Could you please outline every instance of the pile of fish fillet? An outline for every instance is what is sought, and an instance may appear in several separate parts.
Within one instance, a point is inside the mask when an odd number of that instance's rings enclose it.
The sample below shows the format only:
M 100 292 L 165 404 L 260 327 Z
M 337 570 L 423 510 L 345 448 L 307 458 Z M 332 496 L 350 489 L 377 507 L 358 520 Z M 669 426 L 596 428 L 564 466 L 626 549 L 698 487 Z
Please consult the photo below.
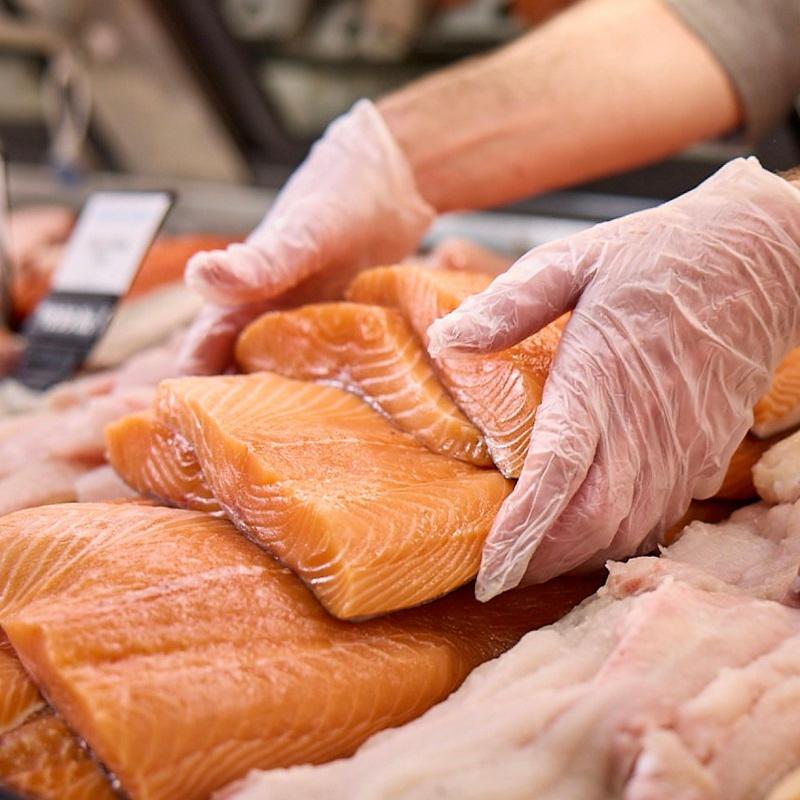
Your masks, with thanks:
M 475 798 L 789 800 L 800 783 L 800 733 L 794 710 L 800 697 L 800 432 L 800 352 L 789 355 L 754 412 L 755 421 L 716 499 L 695 503 L 664 536 L 671 545 L 593 574 L 574 573 L 478 604 L 470 587 L 493 519 L 521 470 L 535 414 L 566 317 L 505 352 L 430 361 L 424 335 L 430 323 L 488 284 L 488 275 L 399 265 L 358 275 L 344 300 L 265 314 L 247 327 L 236 344 L 237 375 L 172 377 L 177 343 L 145 353 L 118 369 L 62 387 L 37 412 L 0 422 L 0 501 L 10 480 L 22 487 L 0 516 L 0 784 L 31 798 Z M 718 522 L 757 493 L 764 499 Z

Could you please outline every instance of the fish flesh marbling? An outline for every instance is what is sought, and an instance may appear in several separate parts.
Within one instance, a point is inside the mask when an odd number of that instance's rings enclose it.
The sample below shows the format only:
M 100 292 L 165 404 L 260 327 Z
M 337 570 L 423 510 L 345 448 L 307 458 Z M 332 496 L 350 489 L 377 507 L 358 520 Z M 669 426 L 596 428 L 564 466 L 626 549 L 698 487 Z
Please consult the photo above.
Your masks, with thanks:
M 526 631 L 559 618 L 597 586 L 596 578 L 570 578 L 510 593 L 488 604 L 477 603 L 469 586 L 431 604 L 358 625 L 330 617 L 298 579 L 234 530 L 230 522 L 202 513 L 131 503 L 107 504 L 86 503 L 30 509 L 0 519 L 0 623 L 26 669 L 60 715 L 115 777 L 131 800 L 199 799 L 253 769 L 321 762 L 352 753 L 372 732 L 407 722 L 447 696 L 474 667 L 510 648 Z
M 507 477 L 519 477 L 525 457 L 537 408 L 540 403 L 545 382 L 566 320 L 565 316 L 514 346 L 500 352 L 476 356 L 440 357 L 433 360 L 439 378 L 459 407 L 483 434 L 495 465 Z M 346 297 L 352 301 L 382 305 L 397 309 L 405 318 L 424 346 L 428 347 L 427 330 L 433 321 L 455 309 L 467 297 L 484 289 L 491 281 L 490 276 L 478 273 L 428 269 L 412 266 L 391 266 L 364 271 L 351 284 Z
M 119 797 L 100 768 L 80 744 L 65 722 L 48 709 L 34 716 L 0 737 L 0 784 L 24 796 L 41 800 L 112 800 Z
M 43 709 L 46 704 L 22 667 L 4 633 L 0 630 L 0 735 L 16 727 L 33 714 Z
M 758 400 L 754 408 L 754 422 L 751 429 L 753 434 L 761 438 L 767 438 L 777 433 L 787 430 L 800 424 L 800 347 L 790 351 L 776 369 L 768 392 Z
M 107 455 L 111 466 L 127 485 L 143 496 L 154 499 L 166 505 L 217 514 L 222 511 L 205 479 L 192 447 L 183 437 L 160 422 L 151 410 L 125 416 L 105 428 Z
M 423 346 L 398 311 L 377 306 L 355 303 L 326 303 L 309 305 L 293 310 L 268 313 L 250 324 L 240 336 L 236 348 L 236 361 L 244 372 L 271 371 L 291 378 L 324 382 L 353 392 L 384 414 L 399 428 L 414 436 L 432 451 L 481 466 L 493 466 L 481 434 L 456 406 L 435 375 Z
M 363 618 L 430 601 L 476 576 L 483 544 L 496 514 L 513 485 L 497 472 L 435 454 L 393 425 L 353 395 L 333 387 L 291 380 L 271 373 L 255 373 L 251 375 L 183 378 L 162 382 L 156 395 L 156 418 L 190 443 L 216 500 L 238 527 L 301 577 L 330 612 L 342 618 Z
M 502 657 L 478 668 L 456 693 L 413 723 L 375 736 L 351 758 L 324 765 L 254 773 L 218 796 L 240 800 L 422 800 L 433 797 L 485 800 L 514 798 L 544 800 L 762 800 L 779 780 L 800 764 L 800 731 L 792 716 L 800 697 L 800 611 L 776 601 L 790 590 L 800 553 L 800 506 L 748 507 L 718 526 L 694 522 L 662 558 L 644 557 L 612 566 L 607 586 L 556 624 L 531 633 Z

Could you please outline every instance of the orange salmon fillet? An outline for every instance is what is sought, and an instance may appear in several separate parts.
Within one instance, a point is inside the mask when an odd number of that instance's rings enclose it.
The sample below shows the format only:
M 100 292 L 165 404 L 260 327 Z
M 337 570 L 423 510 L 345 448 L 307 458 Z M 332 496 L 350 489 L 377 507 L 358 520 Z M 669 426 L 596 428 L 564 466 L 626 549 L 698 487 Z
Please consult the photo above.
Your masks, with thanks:
M 757 493 L 753 478 L 753 467 L 770 447 L 785 438 L 786 433 L 780 433 L 766 439 L 760 439 L 751 434 L 747 435 L 732 456 L 724 481 L 715 497 L 726 500 L 735 500 L 742 501 L 757 498 Z
M 769 390 L 754 406 L 754 423 L 751 429 L 753 434 L 761 438 L 770 437 L 779 432 L 788 430 L 800 424 L 800 348 L 792 350 L 777 367 Z
M 106 447 L 109 463 L 130 487 L 140 494 L 167 505 L 218 514 L 223 513 L 205 479 L 192 447 L 185 439 L 157 420 L 152 410 L 129 415 L 107 426 L 105 430 Z
M 48 709 L 0 737 L 0 783 L 15 791 L 38 800 L 113 800 L 118 797 L 100 768 L 80 745 L 65 723 Z
M 44 708 L 46 704 L 22 667 L 4 633 L 0 629 L 0 736 L 16 727 L 33 714 Z M 0 783 L 2 779 L 2 772 L 0 772 Z
M 395 310 L 357 303 L 326 303 L 305 306 L 296 310 L 268 313 L 252 323 L 239 337 L 236 348 L 236 360 L 243 372 L 270 371 L 295 379 L 325 382 L 354 393 L 394 422 L 397 427 L 413 435 L 432 451 L 481 466 L 493 466 L 482 435 L 456 406 L 434 374 L 426 352 L 402 316 Z
M 331 613 L 342 618 L 364 618 L 429 601 L 472 579 L 477 572 L 482 546 L 497 512 L 513 485 L 498 473 L 434 454 L 409 435 L 402 432 L 353 395 L 333 387 L 291 380 L 269 372 L 250 375 L 176 379 L 163 382 L 157 393 L 155 412 L 160 421 L 191 443 L 213 496 L 238 527 L 301 577 Z
M 53 715 L 33 682 L 23 668 L 5 634 L 0 629 L 0 785 L 39 800 L 104 800 L 115 796 L 103 774 L 78 743 L 65 724 Z
M 469 586 L 433 604 L 357 625 L 329 617 L 299 580 L 234 530 L 228 521 L 197 512 L 125 503 L 60 505 L 16 512 L 0 520 L 0 622 L 20 659 L 61 716 L 115 776 L 131 800 L 200 799 L 253 769 L 322 762 L 350 754 L 374 732 L 409 721 L 452 692 L 474 667 L 511 647 L 527 631 L 557 619 L 599 585 L 596 578 L 570 578 L 504 595 L 488 604 L 477 603 Z
M 494 464 L 507 477 L 518 477 L 523 466 L 537 407 L 540 403 L 545 381 L 555 354 L 565 318 L 560 319 L 509 349 L 496 353 L 474 356 L 442 357 L 434 360 L 434 365 L 444 386 L 461 409 L 483 434 Z M 408 266 L 390 266 L 365 271 L 354 280 L 347 293 L 348 300 L 396 308 L 406 319 L 422 343 L 427 346 L 427 329 L 434 320 L 457 308 L 465 298 L 483 290 L 492 281 L 488 275 Z

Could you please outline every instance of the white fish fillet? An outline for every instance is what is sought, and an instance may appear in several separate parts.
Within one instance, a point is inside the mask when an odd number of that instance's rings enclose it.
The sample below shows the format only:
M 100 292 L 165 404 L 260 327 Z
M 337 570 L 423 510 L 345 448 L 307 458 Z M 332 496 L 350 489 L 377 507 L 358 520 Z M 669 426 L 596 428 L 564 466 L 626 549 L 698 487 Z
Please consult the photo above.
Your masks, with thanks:
M 800 499 L 800 431 L 772 446 L 753 467 L 753 480 L 760 497 L 766 501 L 773 503 L 789 503 Z
M 54 459 L 39 461 L 35 461 L 0 479 L 0 516 L 20 509 L 63 502 L 70 502 L 76 500 L 76 482 L 90 469 L 83 465 Z
M 110 465 L 102 465 L 84 473 L 75 481 L 74 488 L 75 499 L 79 502 L 98 502 L 137 497 L 138 495 L 121 479 Z
M 284 800 L 301 797 L 311 800 L 421 800 L 431 798 L 498 800 L 721 800 L 757 800 L 800 762 L 800 726 L 791 723 L 800 672 L 800 611 L 769 599 L 785 595 L 796 571 L 800 549 L 800 506 L 771 509 L 755 505 L 717 526 L 696 523 L 659 559 L 649 557 L 613 567 L 608 585 L 560 622 L 530 634 L 504 656 L 476 670 L 459 691 L 415 722 L 372 738 L 353 758 L 322 766 L 256 773 L 220 795 L 226 798 Z
M 792 589 L 800 562 L 800 505 L 783 505 L 770 508 L 762 504 L 754 504 L 735 512 L 725 523 L 715 524 L 692 522 L 677 542 L 663 550 L 662 558 L 654 562 L 651 558 L 634 559 L 624 564 L 611 564 L 608 585 L 614 592 L 617 584 L 624 581 L 632 585 L 628 592 L 656 584 L 664 571 L 712 591 L 736 591 L 758 598 L 784 602 Z
M 141 296 L 122 303 L 107 330 L 90 355 L 88 365 L 91 369 L 116 367 L 146 348 L 154 347 L 191 322 L 202 306 L 201 298 L 180 281 L 155 288 Z
M 106 425 L 124 415 L 147 408 L 152 403 L 153 389 L 147 387 L 133 389 L 107 396 L 92 397 L 83 405 L 69 408 L 63 411 L 44 411 L 7 418 L 0 422 L 0 477 L 5 477 L 27 467 L 31 462 L 56 458 L 64 460 L 79 460 L 91 465 L 98 465 L 103 462 L 105 449 L 103 431 Z

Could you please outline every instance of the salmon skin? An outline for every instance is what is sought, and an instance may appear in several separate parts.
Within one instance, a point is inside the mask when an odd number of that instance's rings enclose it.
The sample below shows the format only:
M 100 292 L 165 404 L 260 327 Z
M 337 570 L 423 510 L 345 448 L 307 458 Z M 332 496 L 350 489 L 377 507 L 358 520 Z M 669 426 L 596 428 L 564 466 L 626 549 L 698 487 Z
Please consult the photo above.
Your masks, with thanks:
M 0 737 L 0 783 L 18 793 L 39 800 L 113 800 L 118 796 L 101 770 L 79 743 L 64 721 L 48 709 Z
M 333 387 L 295 381 L 268 372 L 249 375 L 185 378 L 162 382 L 157 393 L 155 412 L 160 421 L 191 443 L 210 489 L 230 519 L 248 535 L 301 577 L 334 616 L 351 619 L 368 617 L 427 602 L 472 579 L 477 572 L 482 546 L 496 513 L 513 485 L 498 473 L 432 453 L 412 437 L 400 431 L 356 397 Z
M 483 434 L 494 464 L 507 477 L 514 478 L 520 475 L 527 450 L 535 415 L 566 318 L 560 319 L 516 345 L 501 352 L 475 356 L 441 357 L 433 361 L 441 381 L 461 409 Z M 382 305 L 397 309 L 406 319 L 425 347 L 428 343 L 427 329 L 434 320 L 457 308 L 466 297 L 481 291 L 492 281 L 488 275 L 408 266 L 391 266 L 364 271 L 351 284 L 346 297 L 352 301 Z
M 222 515 L 222 511 L 206 481 L 191 445 L 181 436 L 156 419 L 151 410 L 127 416 L 107 426 L 105 432 L 107 455 L 111 465 L 130 487 L 143 496 L 154 499 L 166 505 Z
M 19 511 L 0 519 L 0 622 L 20 659 L 61 716 L 111 772 L 131 800 L 199 799 L 254 769 L 322 762 L 352 753 L 373 732 L 411 720 L 452 692 L 475 666 L 504 652 L 529 630 L 555 620 L 598 586 L 596 578 L 570 578 L 510 593 L 487 604 L 477 603 L 469 586 L 435 603 L 358 625 L 333 619 L 298 579 L 238 533 L 228 521 L 202 513 L 129 503 L 97 504 L 86 503 Z
M 269 312 L 251 324 L 239 337 L 236 348 L 236 361 L 243 372 L 270 371 L 295 379 L 325 382 L 354 393 L 390 419 L 399 428 L 412 435 L 434 452 L 481 466 L 493 466 L 482 435 L 456 406 L 435 375 L 425 351 L 406 321 L 397 311 L 372 305 L 353 303 L 310 304 L 296 310 Z
M 768 438 L 777 433 L 785 431 L 800 424 L 800 347 L 790 351 L 775 371 L 769 391 L 754 406 L 754 422 L 751 429 L 753 434 L 761 438 Z

